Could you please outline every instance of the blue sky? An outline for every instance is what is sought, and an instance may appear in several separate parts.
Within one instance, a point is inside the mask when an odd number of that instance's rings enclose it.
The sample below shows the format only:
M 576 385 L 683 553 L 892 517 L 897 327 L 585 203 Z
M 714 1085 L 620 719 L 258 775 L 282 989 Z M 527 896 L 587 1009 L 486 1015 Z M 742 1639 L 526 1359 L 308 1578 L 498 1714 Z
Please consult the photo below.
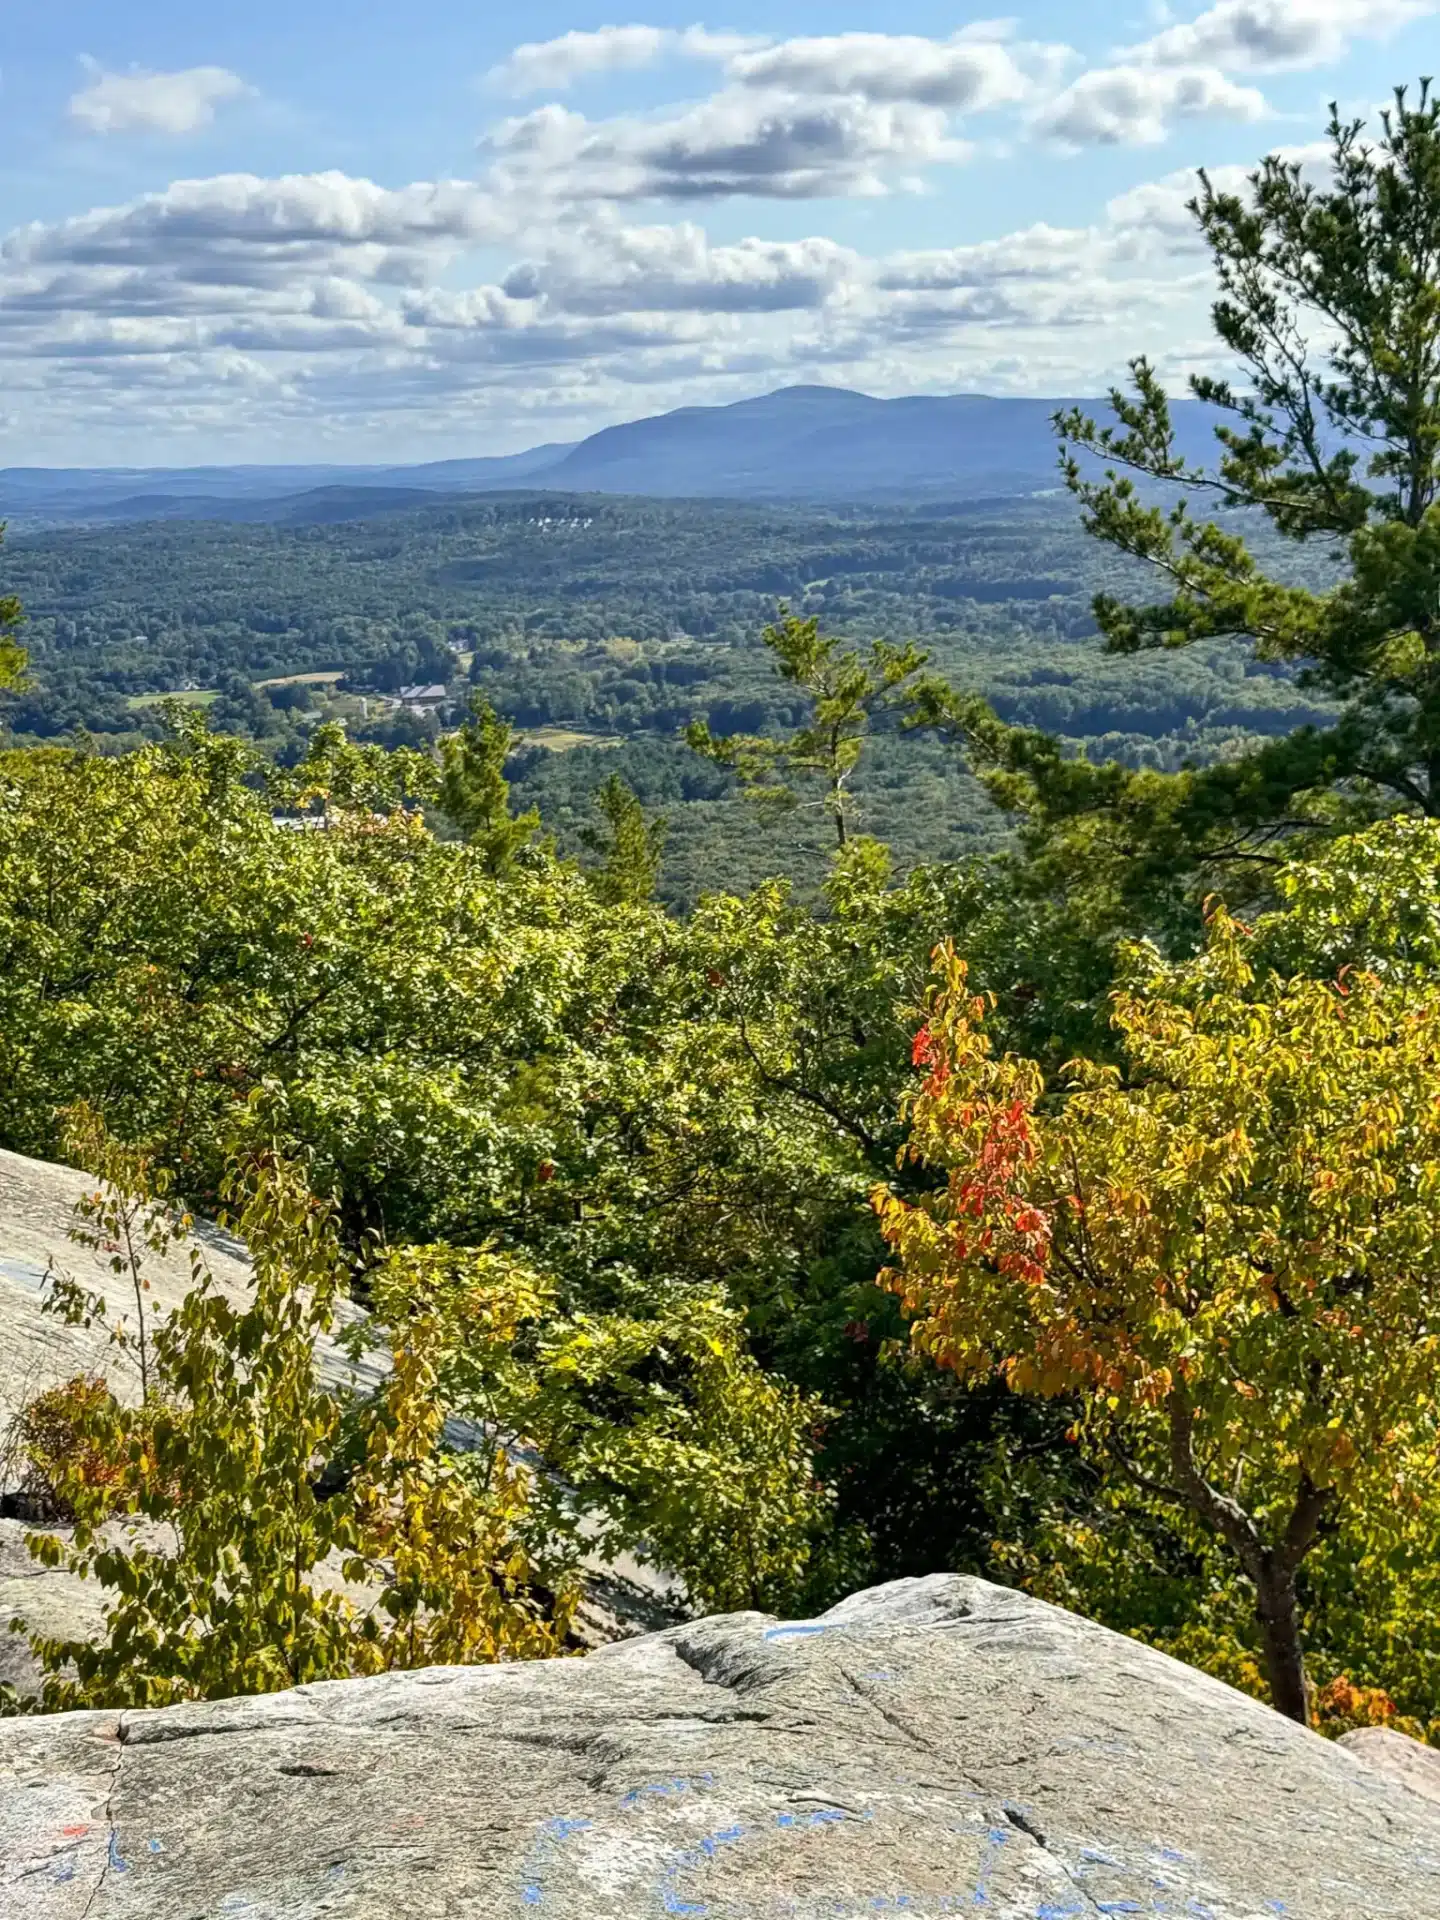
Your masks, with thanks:
M 216 8 L 169 0 L 6 0 L 0 55 L 0 463 L 161 465 L 217 460 L 390 461 L 506 451 L 680 404 L 719 402 L 810 379 L 883 393 L 971 390 L 1056 395 L 1096 392 L 1144 349 L 1176 384 L 1211 359 L 1207 272 L 1182 207 L 1201 163 L 1236 181 L 1261 154 L 1281 147 L 1318 170 L 1326 101 L 1363 114 L 1437 62 L 1440 0 L 1244 0 L 1024 5 L 1003 20 L 980 9 L 749 0 L 701 18 L 686 8 L 462 7 L 457 0 L 287 0 Z

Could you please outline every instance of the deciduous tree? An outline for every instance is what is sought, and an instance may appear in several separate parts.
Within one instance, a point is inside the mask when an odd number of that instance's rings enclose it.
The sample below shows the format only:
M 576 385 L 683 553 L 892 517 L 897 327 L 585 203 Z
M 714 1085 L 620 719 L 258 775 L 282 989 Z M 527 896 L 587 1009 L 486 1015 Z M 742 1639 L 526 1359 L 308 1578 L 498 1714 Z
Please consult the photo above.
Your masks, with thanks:
M 77 1522 L 72 1542 L 39 1532 L 28 1539 L 35 1559 L 96 1581 L 107 1590 L 103 1633 L 94 1640 L 30 1634 L 49 1710 L 233 1696 L 441 1659 L 475 1661 L 558 1652 L 575 1596 L 564 1591 L 540 1609 L 522 1536 L 530 1481 L 492 1441 L 483 1484 L 475 1485 L 444 1447 L 444 1408 L 435 1396 L 434 1327 L 421 1317 L 400 1328 L 393 1369 L 373 1400 L 358 1409 L 360 1465 L 350 1484 L 326 1485 L 347 1447 L 345 1399 L 316 1380 L 316 1342 L 333 1334 L 349 1271 L 336 1243 L 332 1210 L 311 1195 L 293 1167 L 267 1153 L 237 1163 L 230 1188 L 254 1263 L 251 1298 L 238 1304 L 215 1283 L 194 1248 L 192 1291 L 154 1330 L 152 1398 L 137 1409 L 104 1394 L 78 1406 L 74 1472 L 60 1472 L 56 1491 Z M 112 1192 L 111 1209 L 153 1202 L 153 1194 Z M 369 1583 L 369 1598 L 340 1590 L 340 1572 Z M 148 1536 L 129 1530 L 136 1519 L 150 1523 Z
M 1308 1714 L 1297 1575 L 1325 1530 L 1341 1521 L 1373 1539 L 1414 1519 L 1437 1438 L 1436 1390 L 1440 1380 L 1440 995 L 1431 981 L 1355 971 L 1333 980 L 1256 973 L 1245 928 L 1217 909 L 1203 956 L 1178 967 L 1150 960 L 1114 1004 L 1125 1069 L 1076 1063 L 1062 1092 L 1029 1059 L 992 1053 L 984 1028 L 985 1009 L 953 949 L 940 952 L 941 977 L 914 1051 L 926 1077 L 910 1112 L 909 1160 L 944 1176 L 940 1188 L 914 1198 L 877 1193 L 883 1229 L 900 1262 L 889 1278 L 911 1319 L 914 1346 L 967 1380 L 999 1374 L 1017 1391 L 1077 1399 L 1080 1432 L 1153 1497 L 1184 1510 L 1225 1545 L 1253 1590 L 1274 1703 L 1302 1721 Z

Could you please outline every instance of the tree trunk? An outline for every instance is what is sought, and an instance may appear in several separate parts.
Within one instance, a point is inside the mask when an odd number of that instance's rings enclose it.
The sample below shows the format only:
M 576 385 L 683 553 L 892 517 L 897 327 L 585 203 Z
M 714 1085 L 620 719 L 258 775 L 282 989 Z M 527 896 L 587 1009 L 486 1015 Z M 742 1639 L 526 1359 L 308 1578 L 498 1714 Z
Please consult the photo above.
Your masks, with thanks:
M 1334 1489 L 1316 1486 L 1308 1471 L 1301 1469 L 1294 1505 L 1279 1546 L 1266 1545 L 1254 1519 L 1232 1498 L 1211 1485 L 1200 1470 L 1194 1452 L 1194 1416 L 1183 1374 L 1176 1379 L 1169 1400 L 1170 1446 L 1175 1486 L 1151 1489 L 1188 1507 L 1227 1543 L 1256 1592 L 1256 1615 L 1261 1631 L 1272 1704 L 1278 1712 L 1308 1727 L 1311 1718 L 1296 1586 L 1296 1571 L 1318 1537 L 1322 1521 L 1335 1502 Z
M 1310 1721 L 1310 1703 L 1293 1572 L 1271 1565 L 1256 1582 L 1257 1616 L 1262 1632 L 1265 1660 L 1273 1707 L 1286 1717 L 1308 1726 Z

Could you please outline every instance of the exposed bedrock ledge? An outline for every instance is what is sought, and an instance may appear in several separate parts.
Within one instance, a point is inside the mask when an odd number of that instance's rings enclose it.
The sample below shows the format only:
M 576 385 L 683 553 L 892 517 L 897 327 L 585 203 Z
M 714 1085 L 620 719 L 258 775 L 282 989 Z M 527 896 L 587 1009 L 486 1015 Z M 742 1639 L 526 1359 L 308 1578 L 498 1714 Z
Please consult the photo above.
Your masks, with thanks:
M 1094 1914 L 1168 1915 L 1187 1920 L 1429 1920 L 1440 1913 L 1440 1808 L 1357 1757 L 1161 1655 L 1036 1601 L 973 1579 L 940 1576 L 859 1594 L 816 1621 L 783 1623 L 750 1613 L 698 1622 L 572 1660 L 499 1668 L 435 1669 L 154 1712 L 79 1714 L 0 1723 L 0 1914 L 7 1920 L 431 1919 L 655 1920 L 851 1920 L 852 1916 L 988 1913 L 995 1920 L 1087 1920 Z

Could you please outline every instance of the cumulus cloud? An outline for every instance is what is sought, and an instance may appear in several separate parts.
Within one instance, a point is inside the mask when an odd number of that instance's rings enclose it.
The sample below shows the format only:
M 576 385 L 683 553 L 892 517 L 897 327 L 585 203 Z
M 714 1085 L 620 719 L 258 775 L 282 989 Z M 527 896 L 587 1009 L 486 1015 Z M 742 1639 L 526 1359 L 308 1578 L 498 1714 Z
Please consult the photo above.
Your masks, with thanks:
M 1257 121 L 1270 111 L 1263 94 L 1231 76 L 1309 69 L 1341 59 L 1357 39 L 1381 38 L 1440 10 L 1440 0 L 1219 0 L 1191 21 L 1174 24 L 1124 50 L 1113 63 L 1086 71 L 1047 103 L 1034 118 L 1038 132 L 1067 146 L 1150 144 L 1164 139 L 1178 120 L 1207 117 Z
M 774 313 L 816 309 L 866 273 L 859 255 L 829 239 L 816 237 L 792 242 L 773 242 L 752 238 L 726 245 L 712 245 L 703 229 L 692 223 L 611 229 L 542 259 L 520 262 L 505 279 L 502 290 L 513 299 L 544 300 L 549 307 L 570 313 L 596 316 L 624 312 Z
M 251 90 L 239 76 L 223 67 L 203 66 L 168 73 L 135 68 L 123 73 L 105 71 L 90 62 L 90 82 L 71 97 L 68 109 L 71 120 L 89 132 L 103 134 L 142 132 L 182 135 L 197 131 L 212 123 L 217 105 L 250 94 Z
M 731 79 L 749 86 L 790 89 L 802 94 L 854 94 L 872 101 L 911 102 L 956 110 L 978 110 L 1023 99 L 1032 84 L 1012 49 L 998 37 L 983 38 L 965 31 L 944 42 L 910 35 L 854 32 L 825 37 L 799 38 L 739 54 L 728 63 Z
M 1272 71 L 1307 68 L 1340 59 L 1357 38 L 1382 38 L 1437 11 L 1437 0 L 1221 0 L 1193 21 L 1169 27 L 1130 51 L 1128 58 L 1146 63 L 1180 67 L 1213 66 L 1229 70 Z
M 904 252 L 890 256 L 879 268 L 877 283 L 883 290 L 948 291 L 996 285 L 1000 282 L 1023 281 L 1069 282 L 1095 271 L 1101 240 L 1093 229 L 1057 228 L 1043 222 L 996 240 L 953 248 Z
M 488 191 L 472 182 L 417 183 L 395 191 L 337 172 L 267 178 L 244 174 L 178 181 L 160 193 L 51 224 L 35 223 L 12 232 L 0 247 L 0 266 L 143 270 L 211 286 L 247 286 L 332 269 L 342 260 L 348 273 L 368 278 L 405 277 L 413 272 L 419 255 L 502 238 L 513 225 Z
M 1042 135 L 1067 146 L 1155 144 L 1165 139 L 1174 121 L 1207 116 L 1254 122 L 1269 113 L 1267 102 L 1259 90 L 1239 85 L 1215 68 L 1168 68 L 1133 64 L 1093 70 L 1082 75 L 1046 105 L 1036 117 L 1035 126 Z
M 644 69 L 670 57 L 721 61 L 756 44 L 750 36 L 711 32 L 700 25 L 679 29 L 638 25 L 606 26 L 590 31 L 573 30 L 547 41 L 524 43 L 486 76 L 491 86 L 518 96 L 545 90 L 564 90 L 589 76 L 606 72 Z
M 952 136 L 945 111 L 906 102 L 878 103 L 851 95 L 820 99 L 731 88 L 690 109 L 656 118 L 620 117 L 598 123 L 553 104 L 500 126 L 485 145 L 497 164 L 497 186 L 517 197 L 537 191 L 568 200 L 698 199 L 743 195 L 776 199 L 883 193 L 892 168 L 964 159 L 969 148 Z

